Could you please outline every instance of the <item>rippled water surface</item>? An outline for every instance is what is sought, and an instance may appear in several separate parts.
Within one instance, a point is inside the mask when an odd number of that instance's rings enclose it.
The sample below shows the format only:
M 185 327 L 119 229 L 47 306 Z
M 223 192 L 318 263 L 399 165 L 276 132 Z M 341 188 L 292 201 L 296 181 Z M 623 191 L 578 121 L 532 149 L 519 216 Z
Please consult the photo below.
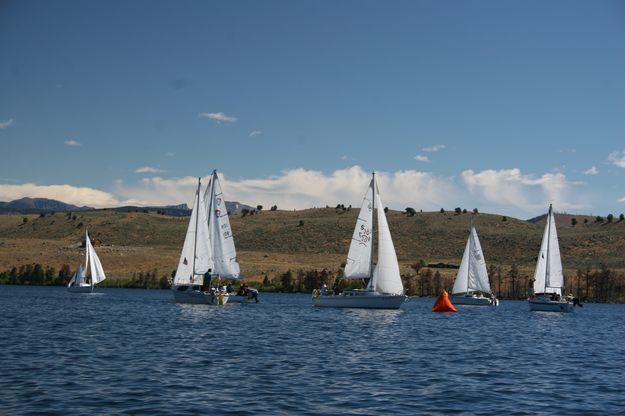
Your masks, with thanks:
M 498 308 L 461 307 L 458 314 L 435 314 L 430 311 L 434 298 L 410 299 L 397 311 L 313 309 L 308 295 L 261 294 L 261 304 L 213 306 L 175 304 L 169 291 L 102 289 L 91 295 L 67 293 L 64 288 L 0 286 L 0 414 L 238 414 L 364 414 L 368 415 L 464 413 L 469 414 L 625 414 L 625 306 L 588 304 L 570 314 L 529 313 L 526 302 L 503 301 Z

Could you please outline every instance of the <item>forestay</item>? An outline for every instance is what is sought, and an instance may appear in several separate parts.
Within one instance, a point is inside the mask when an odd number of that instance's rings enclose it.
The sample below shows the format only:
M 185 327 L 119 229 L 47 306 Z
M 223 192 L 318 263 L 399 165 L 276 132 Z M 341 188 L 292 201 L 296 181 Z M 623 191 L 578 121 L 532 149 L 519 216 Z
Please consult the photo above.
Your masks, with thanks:
M 562 289 L 564 285 L 564 279 L 561 261 L 561 257 L 555 223 L 555 217 L 550 206 L 544 233 L 540 250 L 538 257 L 534 278 L 534 289 L 535 293 L 554 293 L 562 295 Z
M 485 261 L 480 242 L 475 228 L 471 226 L 469 237 L 466 244 L 463 256 L 451 294 L 479 291 L 485 293 L 491 293 L 487 270 Z
M 371 274 L 373 234 L 373 179 L 372 179 L 364 197 L 351 241 L 345 268 L 344 277 L 350 279 L 370 278 Z
M 216 172 L 214 170 L 210 186 L 210 191 L 207 192 L 206 203 L 208 207 L 209 217 L 209 233 L 212 244 L 213 252 L 213 264 L 214 262 L 213 274 L 217 274 L 224 278 L 238 278 L 240 273 L 240 269 L 237 257 L 232 230 L 230 224 L 228 213 L 223 195 L 222 189 Z

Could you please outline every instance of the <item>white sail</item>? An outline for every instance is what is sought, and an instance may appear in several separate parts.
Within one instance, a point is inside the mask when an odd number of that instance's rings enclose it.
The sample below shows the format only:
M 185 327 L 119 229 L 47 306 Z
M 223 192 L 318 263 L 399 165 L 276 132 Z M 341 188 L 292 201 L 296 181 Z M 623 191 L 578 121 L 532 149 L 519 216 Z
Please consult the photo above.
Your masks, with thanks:
M 550 206 L 544 233 L 538 258 L 534 278 L 534 293 L 554 293 L 562 295 L 562 289 L 564 285 L 564 280 L 558 238 L 555 223 L 555 217 Z
M 372 254 L 373 236 L 373 179 L 370 183 L 363 200 L 352 238 L 348 254 L 345 268 L 344 277 L 348 279 L 353 279 L 368 278 L 372 276 L 371 266 L 372 262 L 371 258 Z
M 238 278 L 240 273 L 240 268 L 238 262 L 234 240 L 225 201 L 217 173 L 213 172 L 210 190 L 206 192 L 206 205 L 208 206 L 210 242 L 212 242 L 214 267 L 213 273 L 225 278 Z
M 76 286 L 81 286 L 82 283 L 84 283 L 84 274 L 83 269 L 81 264 L 79 264 L 77 269 L 68 284 L 67 287 Z
M 212 255 L 209 237 L 207 209 L 201 189 L 201 184 L 198 184 L 193 207 L 178 266 L 174 279 L 174 285 L 191 284 L 202 284 L 202 275 L 208 271 L 208 269 L 213 267 L 212 260 Z
M 491 293 L 487 270 L 485 261 L 480 242 L 475 229 L 472 225 L 462 259 L 451 294 L 475 292 Z
M 378 260 L 373 277 L 371 286 L 375 291 L 380 293 L 398 295 L 403 294 L 404 290 L 401 279 L 397 257 L 382 203 L 378 193 L 376 191 L 376 202 L 378 225 Z
M 92 244 L 87 234 L 86 236 L 86 249 L 88 253 L 90 269 L 91 277 L 91 284 L 92 286 L 106 279 L 106 277 L 102 265 Z

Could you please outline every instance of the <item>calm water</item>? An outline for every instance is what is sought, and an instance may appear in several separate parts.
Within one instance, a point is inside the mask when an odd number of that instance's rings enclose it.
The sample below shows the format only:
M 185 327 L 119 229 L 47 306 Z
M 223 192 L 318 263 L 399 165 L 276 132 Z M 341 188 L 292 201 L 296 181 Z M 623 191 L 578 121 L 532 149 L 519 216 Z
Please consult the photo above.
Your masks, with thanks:
M 529 313 L 525 302 L 503 301 L 497 309 L 464 307 L 457 315 L 430 313 L 434 298 L 411 299 L 398 311 L 313 309 L 308 295 L 262 294 L 261 304 L 214 306 L 174 305 L 170 291 L 102 289 L 95 295 L 69 294 L 62 288 L 0 286 L 0 414 L 214 414 L 365 414 L 369 415 L 462 413 L 473 414 L 625 414 L 625 306 L 588 304 L 571 314 Z

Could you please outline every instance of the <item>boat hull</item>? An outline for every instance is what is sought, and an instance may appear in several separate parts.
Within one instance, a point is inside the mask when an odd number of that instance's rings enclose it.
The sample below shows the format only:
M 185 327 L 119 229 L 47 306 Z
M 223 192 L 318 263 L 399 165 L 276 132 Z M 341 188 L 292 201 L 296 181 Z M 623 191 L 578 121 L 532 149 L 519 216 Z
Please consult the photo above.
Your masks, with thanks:
M 94 288 L 93 286 L 89 285 L 82 285 L 78 286 L 68 286 L 67 288 L 68 292 L 75 293 L 89 293 L 93 292 Z
M 528 299 L 529 307 L 529 311 L 559 312 L 573 312 L 573 303 L 562 299 L 560 300 L 553 300 L 542 298 L 535 298 L 533 299 Z
M 497 302 L 493 303 L 493 299 L 481 296 L 475 296 L 451 295 L 450 297 L 453 304 L 456 305 L 463 305 L 486 306 L 497 306 Z
M 388 295 L 366 292 L 359 293 L 347 292 L 337 295 L 329 295 L 321 294 L 313 297 L 313 305 L 317 307 L 346 308 L 386 309 L 399 309 L 401 305 L 408 297 L 404 295 Z
M 188 288 L 186 289 L 176 288 L 177 287 L 171 289 L 176 303 L 193 304 L 222 305 L 228 304 L 229 296 L 227 293 L 210 293 Z

